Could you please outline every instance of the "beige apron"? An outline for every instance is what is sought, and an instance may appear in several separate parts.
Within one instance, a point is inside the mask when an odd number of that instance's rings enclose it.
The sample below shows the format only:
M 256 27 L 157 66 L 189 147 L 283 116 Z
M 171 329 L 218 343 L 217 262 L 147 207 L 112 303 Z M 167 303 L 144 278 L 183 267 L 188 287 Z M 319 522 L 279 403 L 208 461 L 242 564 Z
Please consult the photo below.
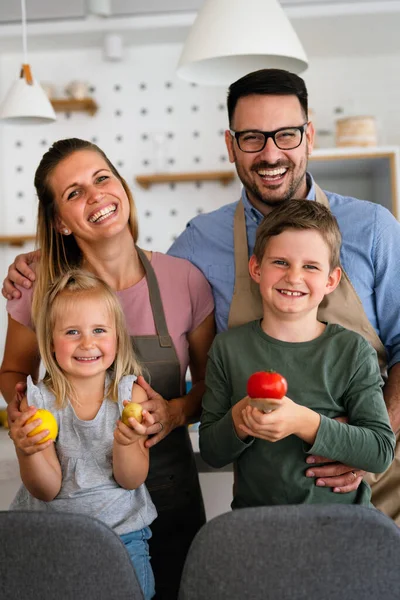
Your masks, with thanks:
M 228 327 L 231 328 L 262 317 L 263 310 L 259 287 L 250 277 L 248 266 L 249 258 L 244 206 L 240 200 L 235 211 L 234 224 L 235 281 L 234 291 L 229 314 Z M 325 297 L 318 310 L 318 320 L 339 324 L 360 334 L 367 339 L 377 352 L 382 375 L 386 376 L 387 357 L 385 349 L 375 330 L 368 320 L 361 302 L 345 271 L 342 268 L 342 278 L 337 288 L 330 294 Z M 400 449 L 400 444 L 397 442 L 394 462 L 384 474 L 369 474 L 365 477 L 371 485 L 373 494 L 372 499 L 375 506 L 392 518 L 400 525 L 400 467 Z M 329 202 L 324 192 L 316 185 L 316 201 L 329 208 Z

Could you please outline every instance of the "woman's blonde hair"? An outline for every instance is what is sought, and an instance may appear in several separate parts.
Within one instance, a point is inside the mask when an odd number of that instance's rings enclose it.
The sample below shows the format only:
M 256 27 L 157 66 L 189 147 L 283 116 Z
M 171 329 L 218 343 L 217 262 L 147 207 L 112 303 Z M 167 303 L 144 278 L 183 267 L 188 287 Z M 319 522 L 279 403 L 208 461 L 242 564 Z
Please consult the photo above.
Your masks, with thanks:
M 72 385 L 56 360 L 53 347 L 53 332 L 57 317 L 65 307 L 65 302 L 73 303 L 73 308 L 79 311 L 79 300 L 90 298 L 104 302 L 110 315 L 114 318 L 117 342 L 115 360 L 108 370 L 110 377 L 110 382 L 104 396 L 116 402 L 118 398 L 118 384 L 123 376 L 131 374 L 140 375 L 142 370 L 135 356 L 127 330 L 124 315 L 117 297 L 109 285 L 93 274 L 76 269 L 69 272 L 57 279 L 43 297 L 40 309 L 37 313 L 35 320 L 36 332 L 40 353 L 46 369 L 46 373 L 43 381 L 56 397 L 56 403 L 59 408 L 64 407 L 69 399 L 77 402 L 77 395 Z
M 41 308 L 42 300 L 50 285 L 62 274 L 72 269 L 79 268 L 82 263 L 82 253 L 73 234 L 65 236 L 58 231 L 57 224 L 58 211 L 50 181 L 51 176 L 55 168 L 64 160 L 76 152 L 85 151 L 91 151 L 100 155 L 107 164 L 113 174 L 121 183 L 129 201 L 130 209 L 129 224 L 135 244 L 138 238 L 138 224 L 136 207 L 128 185 L 102 150 L 96 145 L 90 142 L 76 138 L 57 140 L 43 156 L 35 174 L 34 183 L 39 201 L 37 221 L 36 246 L 41 249 L 41 256 L 39 265 L 37 270 L 35 290 L 33 298 L 32 313 L 34 319 Z

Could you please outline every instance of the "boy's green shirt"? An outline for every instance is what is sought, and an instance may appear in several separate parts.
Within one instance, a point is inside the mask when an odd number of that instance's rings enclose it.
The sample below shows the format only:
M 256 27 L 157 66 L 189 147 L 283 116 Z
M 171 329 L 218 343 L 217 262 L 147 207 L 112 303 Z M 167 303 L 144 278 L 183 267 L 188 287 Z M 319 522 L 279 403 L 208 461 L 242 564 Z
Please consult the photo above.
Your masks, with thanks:
M 203 399 L 203 411 L 200 429 L 200 449 L 203 459 L 216 468 L 235 461 L 237 469 L 236 493 L 232 504 L 233 508 L 262 505 L 313 503 L 353 503 L 370 505 L 370 487 L 363 481 L 357 491 L 344 494 L 334 493 L 331 488 L 315 486 L 315 479 L 305 477 L 307 454 L 320 455 L 366 471 L 382 472 L 388 468 L 394 457 L 395 437 L 391 428 L 382 392 L 382 381 L 375 351 L 363 337 L 338 325 L 328 324 L 323 334 L 312 341 L 300 343 L 281 342 L 264 334 L 259 320 L 217 335 L 210 351 L 206 377 L 206 392 Z M 322 416 L 315 442 L 311 447 L 293 434 L 275 443 L 255 438 L 239 439 L 234 429 L 230 408 L 246 395 L 247 379 L 253 372 L 274 369 L 288 380 L 287 396 L 297 403 L 312 409 Z M 333 419 L 340 416 L 348 417 L 348 425 Z

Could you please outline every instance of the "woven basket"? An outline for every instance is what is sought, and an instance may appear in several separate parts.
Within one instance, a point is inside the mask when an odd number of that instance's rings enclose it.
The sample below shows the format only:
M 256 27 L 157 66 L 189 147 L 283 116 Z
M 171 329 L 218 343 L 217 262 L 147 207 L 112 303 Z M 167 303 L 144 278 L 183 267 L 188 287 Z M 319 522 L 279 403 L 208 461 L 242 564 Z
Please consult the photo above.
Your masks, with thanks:
M 360 116 L 338 119 L 336 122 L 336 146 L 342 147 L 351 146 L 377 146 L 377 131 L 375 118 L 370 116 Z

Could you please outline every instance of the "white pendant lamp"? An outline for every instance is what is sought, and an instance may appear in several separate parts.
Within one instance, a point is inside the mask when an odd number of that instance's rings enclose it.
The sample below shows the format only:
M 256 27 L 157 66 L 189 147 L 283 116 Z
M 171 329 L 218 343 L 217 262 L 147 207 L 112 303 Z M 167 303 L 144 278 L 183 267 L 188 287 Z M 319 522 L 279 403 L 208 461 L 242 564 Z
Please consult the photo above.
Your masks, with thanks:
M 12 85 L 0 107 L 0 120 L 10 123 L 17 124 L 41 124 L 53 122 L 57 119 L 53 108 L 47 96 L 39 84 L 33 79 L 30 66 L 28 63 L 27 54 L 26 13 L 25 0 L 21 0 L 22 20 L 23 56 L 23 62 L 20 73 L 19 79 Z
M 294 29 L 282 8 L 278 0 L 205 0 L 188 35 L 178 64 L 177 73 L 179 77 L 191 82 L 207 85 L 228 85 L 250 72 L 265 68 L 280 68 L 299 74 L 307 68 L 308 62 L 304 49 Z

